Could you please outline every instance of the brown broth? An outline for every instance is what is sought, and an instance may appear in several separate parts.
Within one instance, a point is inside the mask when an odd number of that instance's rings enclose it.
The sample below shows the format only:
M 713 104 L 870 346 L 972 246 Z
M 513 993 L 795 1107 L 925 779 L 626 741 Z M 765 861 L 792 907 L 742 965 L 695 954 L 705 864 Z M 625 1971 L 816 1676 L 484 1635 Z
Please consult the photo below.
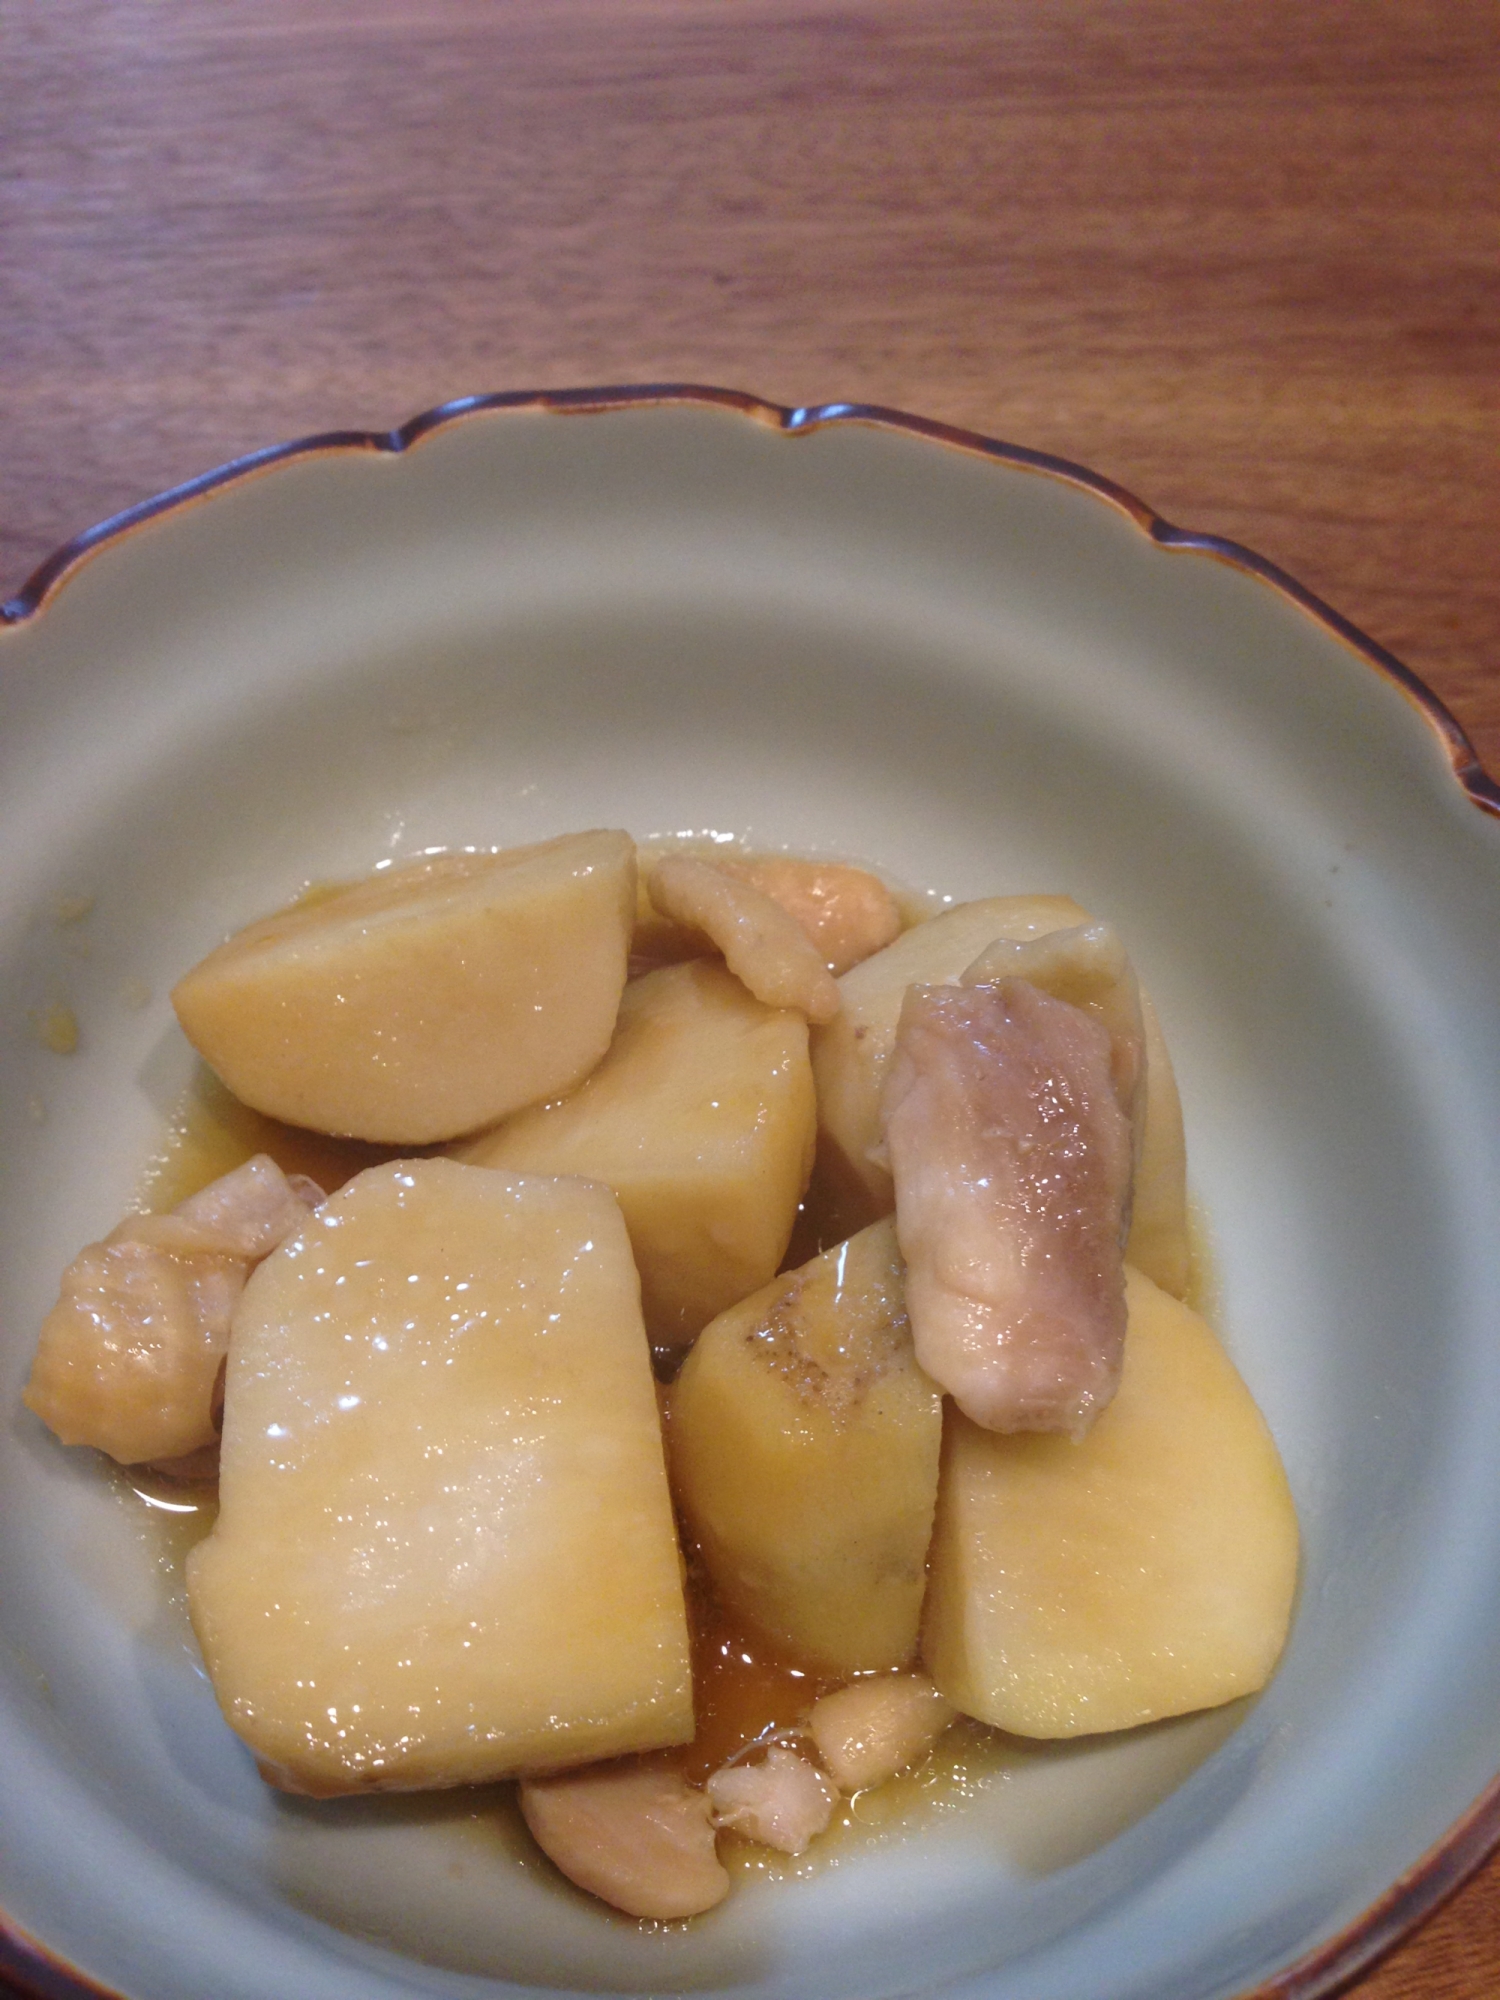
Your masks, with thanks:
M 797 1728 L 817 1697 L 842 1684 L 840 1677 L 807 1663 L 799 1664 L 783 1656 L 720 1607 L 696 1566 L 690 1569 L 687 1595 L 697 1731 L 694 1741 L 679 1754 L 684 1774 L 696 1784 L 751 1744 Z
M 846 1683 L 844 1676 L 782 1655 L 765 1639 L 737 1621 L 715 1601 L 698 1565 L 691 1565 L 687 1590 L 697 1732 L 692 1744 L 668 1756 L 690 1782 L 700 1784 L 726 1761 L 760 1742 L 798 1735 L 815 1700 Z M 961 1717 L 926 1758 L 886 1783 L 840 1800 L 829 1827 L 803 1856 L 789 1857 L 732 1830 L 721 1836 L 721 1858 L 735 1873 L 777 1879 L 800 1877 L 838 1862 L 870 1841 L 908 1833 L 928 1818 L 973 1798 L 1002 1771 L 1025 1756 L 1025 1750 L 995 1730 Z
M 335 1138 L 281 1123 L 243 1105 L 206 1066 L 199 1064 L 191 1084 L 171 1116 L 162 1146 L 148 1165 L 137 1191 L 137 1206 L 148 1212 L 165 1212 L 258 1153 L 268 1154 L 287 1174 L 304 1174 L 331 1193 L 364 1168 L 425 1149 L 398 1149 Z

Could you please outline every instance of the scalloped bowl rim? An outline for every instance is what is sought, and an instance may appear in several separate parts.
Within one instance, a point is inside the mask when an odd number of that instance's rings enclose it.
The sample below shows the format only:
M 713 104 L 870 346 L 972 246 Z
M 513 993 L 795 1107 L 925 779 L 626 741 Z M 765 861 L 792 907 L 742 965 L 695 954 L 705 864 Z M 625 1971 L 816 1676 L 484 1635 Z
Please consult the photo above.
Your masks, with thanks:
M 1272 562 L 1230 539 L 1176 527 L 1119 484 L 1068 460 L 889 408 L 844 402 L 798 407 L 781 406 L 743 392 L 695 385 L 670 383 L 472 395 L 443 403 L 388 431 L 337 431 L 310 435 L 243 455 L 119 512 L 67 541 L 36 568 L 21 589 L 0 607 L 0 632 L 21 632 L 39 618 L 93 558 L 121 542 L 233 487 L 301 460 L 334 454 L 401 454 L 470 419 L 514 412 L 589 415 L 674 405 L 699 406 L 733 413 L 794 440 L 836 426 L 862 426 L 893 432 L 1067 483 L 1123 514 L 1165 554 L 1192 552 L 1218 559 L 1254 577 L 1343 644 L 1401 693 L 1443 747 L 1456 787 L 1482 813 L 1500 818 L 1500 785 L 1484 770 L 1462 728 L 1433 690 L 1396 657 Z M 1500 1780 L 1498 1775 L 1442 1838 L 1356 1920 L 1332 1938 L 1236 2000 L 1325 2000 L 1411 1931 L 1500 1847 Z M 115 1997 L 0 1913 L 0 1972 L 35 1993 Z

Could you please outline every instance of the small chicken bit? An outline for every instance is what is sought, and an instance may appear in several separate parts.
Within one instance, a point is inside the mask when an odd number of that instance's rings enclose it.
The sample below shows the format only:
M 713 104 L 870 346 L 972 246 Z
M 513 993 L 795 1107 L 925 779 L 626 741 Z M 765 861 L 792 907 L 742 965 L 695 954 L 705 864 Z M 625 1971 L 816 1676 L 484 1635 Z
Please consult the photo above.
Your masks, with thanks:
M 791 915 L 816 947 L 831 974 L 839 976 L 893 941 L 902 931 L 902 916 L 895 898 L 875 874 L 844 864 L 804 860 L 786 856 L 728 854 L 716 857 L 714 866 L 762 891 Z
M 683 855 L 671 855 L 657 863 L 648 879 L 651 902 L 663 916 L 701 930 L 722 954 L 729 969 L 757 999 L 772 1007 L 796 1009 L 816 1024 L 831 1020 L 841 1006 L 838 986 L 817 949 L 799 923 L 769 894 L 713 863 Z
M 808 1719 L 808 1732 L 824 1766 L 842 1793 L 851 1794 L 880 1784 L 927 1756 L 959 1711 L 919 1672 L 865 1677 L 817 1700 Z
M 260 1261 L 299 1228 L 326 1197 L 322 1188 L 307 1175 L 286 1175 L 268 1155 L 261 1154 L 214 1181 L 178 1205 L 172 1217 L 218 1238 L 229 1250 L 252 1261 Z
M 905 996 L 884 1103 L 885 1132 L 895 1184 L 898 1240 L 907 1265 L 906 1300 L 918 1361 L 974 1422 L 994 1431 L 1047 1430 L 1082 1435 L 1115 1393 L 1121 1365 L 1126 1320 L 1122 1248 L 1134 1160 L 1131 1127 L 1114 1090 L 1110 1034 L 1087 1014 L 1020 979 L 989 986 L 911 987 Z
M 706 1788 L 715 1826 L 737 1830 L 752 1839 L 792 1855 L 801 1855 L 813 1838 L 827 1829 L 837 1803 L 837 1792 L 817 1766 L 785 1744 L 772 1744 L 760 1761 L 727 1763 L 708 1778 Z
M 130 1216 L 103 1241 L 85 1246 L 63 1274 L 59 1298 L 44 1322 L 24 1401 L 65 1444 L 90 1444 L 124 1464 L 178 1460 L 212 1447 L 217 1437 L 217 1394 L 232 1312 L 252 1266 L 292 1233 L 324 1196 L 304 1176 L 291 1183 L 267 1156 L 258 1156 L 162 1216 Z
M 65 1444 L 89 1444 L 124 1463 L 181 1457 L 212 1441 L 211 1398 L 220 1360 L 227 1348 L 230 1314 L 245 1280 L 245 1262 L 226 1256 L 176 1254 L 136 1238 L 128 1222 L 102 1242 L 85 1246 L 63 1275 L 59 1300 L 46 1317 L 24 1401 Z
M 905 1672 L 859 1680 L 815 1702 L 805 1727 L 823 1767 L 785 1740 L 740 1754 L 712 1773 L 701 1790 L 686 1782 L 668 1755 L 618 1759 L 520 1783 L 522 1813 L 539 1846 L 571 1881 L 629 1915 L 660 1920 L 683 1919 L 714 1907 L 727 1893 L 728 1877 L 715 1852 L 715 1832 L 728 1830 L 789 1855 L 800 1856 L 831 1824 L 840 1798 L 882 1783 L 927 1755 L 958 1712 L 921 1673 Z
M 668 1764 L 652 1757 L 587 1766 L 554 1776 L 523 1780 L 519 1789 L 522 1814 L 539 1846 L 569 1880 L 631 1916 L 660 1920 L 684 1919 L 712 1908 L 726 1896 L 730 1879 L 717 1857 L 708 1797 Z

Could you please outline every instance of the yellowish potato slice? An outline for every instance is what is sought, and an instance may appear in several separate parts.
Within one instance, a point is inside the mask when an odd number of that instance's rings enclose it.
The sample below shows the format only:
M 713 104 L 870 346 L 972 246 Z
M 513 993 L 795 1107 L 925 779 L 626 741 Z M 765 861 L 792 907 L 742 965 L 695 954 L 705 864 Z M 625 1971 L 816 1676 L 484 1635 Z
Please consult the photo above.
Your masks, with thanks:
M 608 1045 L 624 980 L 636 891 L 634 845 L 624 832 L 595 831 L 495 854 L 447 854 L 383 873 L 254 923 L 216 949 L 178 984 L 171 997 L 186 1035 L 238 1098 L 271 1117 L 333 1134 L 402 1146 L 448 1140 L 569 1089 L 598 1062 Z
M 658 1344 L 684 1346 L 720 1311 L 767 1282 L 782 1261 L 810 1169 L 816 1112 L 803 1017 L 763 1005 L 717 962 L 696 961 L 660 969 L 631 983 L 623 996 L 615 1039 L 605 1060 L 571 1096 L 524 1112 L 461 1148 L 460 1157 L 473 1163 L 531 1173 L 584 1175 L 608 1184 L 619 1200 L 635 1252 L 648 1331 Z
M 838 1193 L 841 1212 L 853 1223 L 891 1212 L 895 1194 L 881 1144 L 881 1104 L 906 987 L 956 982 L 989 945 L 1000 939 L 1021 942 L 1092 922 L 1087 911 L 1066 895 L 1019 895 L 964 903 L 912 928 L 839 979 L 842 1007 L 834 1020 L 813 1034 L 812 1057 L 818 1100 L 820 1171 Z M 1156 1013 L 1143 990 L 1140 995 L 1146 1054 L 1143 1127 L 1126 1258 L 1179 1297 L 1187 1289 L 1189 1252 L 1185 1151 L 1177 1086 Z
M 1126 1260 L 1177 1299 L 1186 1298 L 1193 1274 L 1188 1216 L 1186 1158 L 1183 1116 L 1177 1082 L 1157 1011 L 1144 987 L 1139 994 L 1145 1053 L 1146 1112 L 1134 1182 L 1130 1229 L 1126 1246 Z
M 674 1491 L 720 1600 L 792 1656 L 846 1673 L 900 1666 L 915 1653 L 937 1481 L 942 1422 L 940 1393 L 916 1365 L 902 1297 L 902 1268 L 892 1223 L 886 1220 L 776 1281 L 713 1321 L 696 1342 L 671 1392 L 668 1440 Z
M 1021 1735 L 1052 1738 L 1115 1730 L 1215 1705 L 1255 1691 L 1269 1678 L 1285 1642 L 1297 1576 L 1298 1529 L 1286 1477 L 1263 1418 L 1211 1329 L 1189 1309 L 1133 1270 L 1126 1281 L 1129 1322 L 1118 1394 L 1085 1438 L 984 1432 L 955 1411 L 949 1418 L 923 1637 L 923 1658 L 940 1692 L 971 1717 Z
M 315 1795 L 467 1784 L 682 1743 L 694 1733 L 684 1600 L 654 1392 L 628 1239 L 609 1191 L 578 1180 L 527 1179 L 435 1160 L 395 1162 L 360 1174 L 254 1273 L 235 1317 L 226 1390 L 219 1522 L 187 1566 L 191 1614 L 220 1705 L 275 1784 Z

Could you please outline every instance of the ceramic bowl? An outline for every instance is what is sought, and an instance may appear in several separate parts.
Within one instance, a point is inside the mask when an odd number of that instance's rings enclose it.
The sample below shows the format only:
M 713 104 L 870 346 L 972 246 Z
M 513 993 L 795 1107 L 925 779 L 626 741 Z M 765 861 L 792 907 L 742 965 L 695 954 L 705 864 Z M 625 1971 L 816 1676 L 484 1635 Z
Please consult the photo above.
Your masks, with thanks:
M 982 2000 L 1194 2000 L 1324 1993 L 1430 1903 L 1497 1835 L 1495 1696 L 1500 1650 L 1500 799 L 1433 698 L 1337 617 L 1244 550 L 1179 532 L 1079 468 L 879 411 L 786 412 L 729 393 L 651 390 L 473 400 L 383 436 L 332 436 L 260 455 L 106 525 L 47 564 L 0 629 L 0 991 L 3 995 L 0 1546 L 0 1886 L 12 1978 L 47 1994 L 102 1988 L 144 2000 L 368 2000 L 567 1991 L 830 2000 L 936 1993 Z M 273 1797 L 220 1719 L 186 1626 L 173 1551 L 121 1480 L 53 1441 L 17 1402 L 37 1327 L 69 1255 L 126 1207 L 188 1069 L 166 990 L 216 939 L 307 883 L 444 845 L 516 843 L 587 825 L 735 833 L 763 845 L 863 858 L 946 896 L 1063 889 L 1120 924 L 1162 1012 L 1182 1078 L 1195 1192 L 1211 1222 L 1225 1338 L 1279 1439 L 1301 1512 L 1306 1562 L 1290 1651 L 1264 1697 L 1229 1714 L 1022 1759 L 961 1808 L 788 1882 L 752 1883 L 698 1925 L 653 1933 L 612 1917 L 506 1846 L 502 1811 L 427 1801 L 310 1806 Z M 72 1054 L 45 1046 L 49 1009 L 67 1007 L 80 1028 Z

